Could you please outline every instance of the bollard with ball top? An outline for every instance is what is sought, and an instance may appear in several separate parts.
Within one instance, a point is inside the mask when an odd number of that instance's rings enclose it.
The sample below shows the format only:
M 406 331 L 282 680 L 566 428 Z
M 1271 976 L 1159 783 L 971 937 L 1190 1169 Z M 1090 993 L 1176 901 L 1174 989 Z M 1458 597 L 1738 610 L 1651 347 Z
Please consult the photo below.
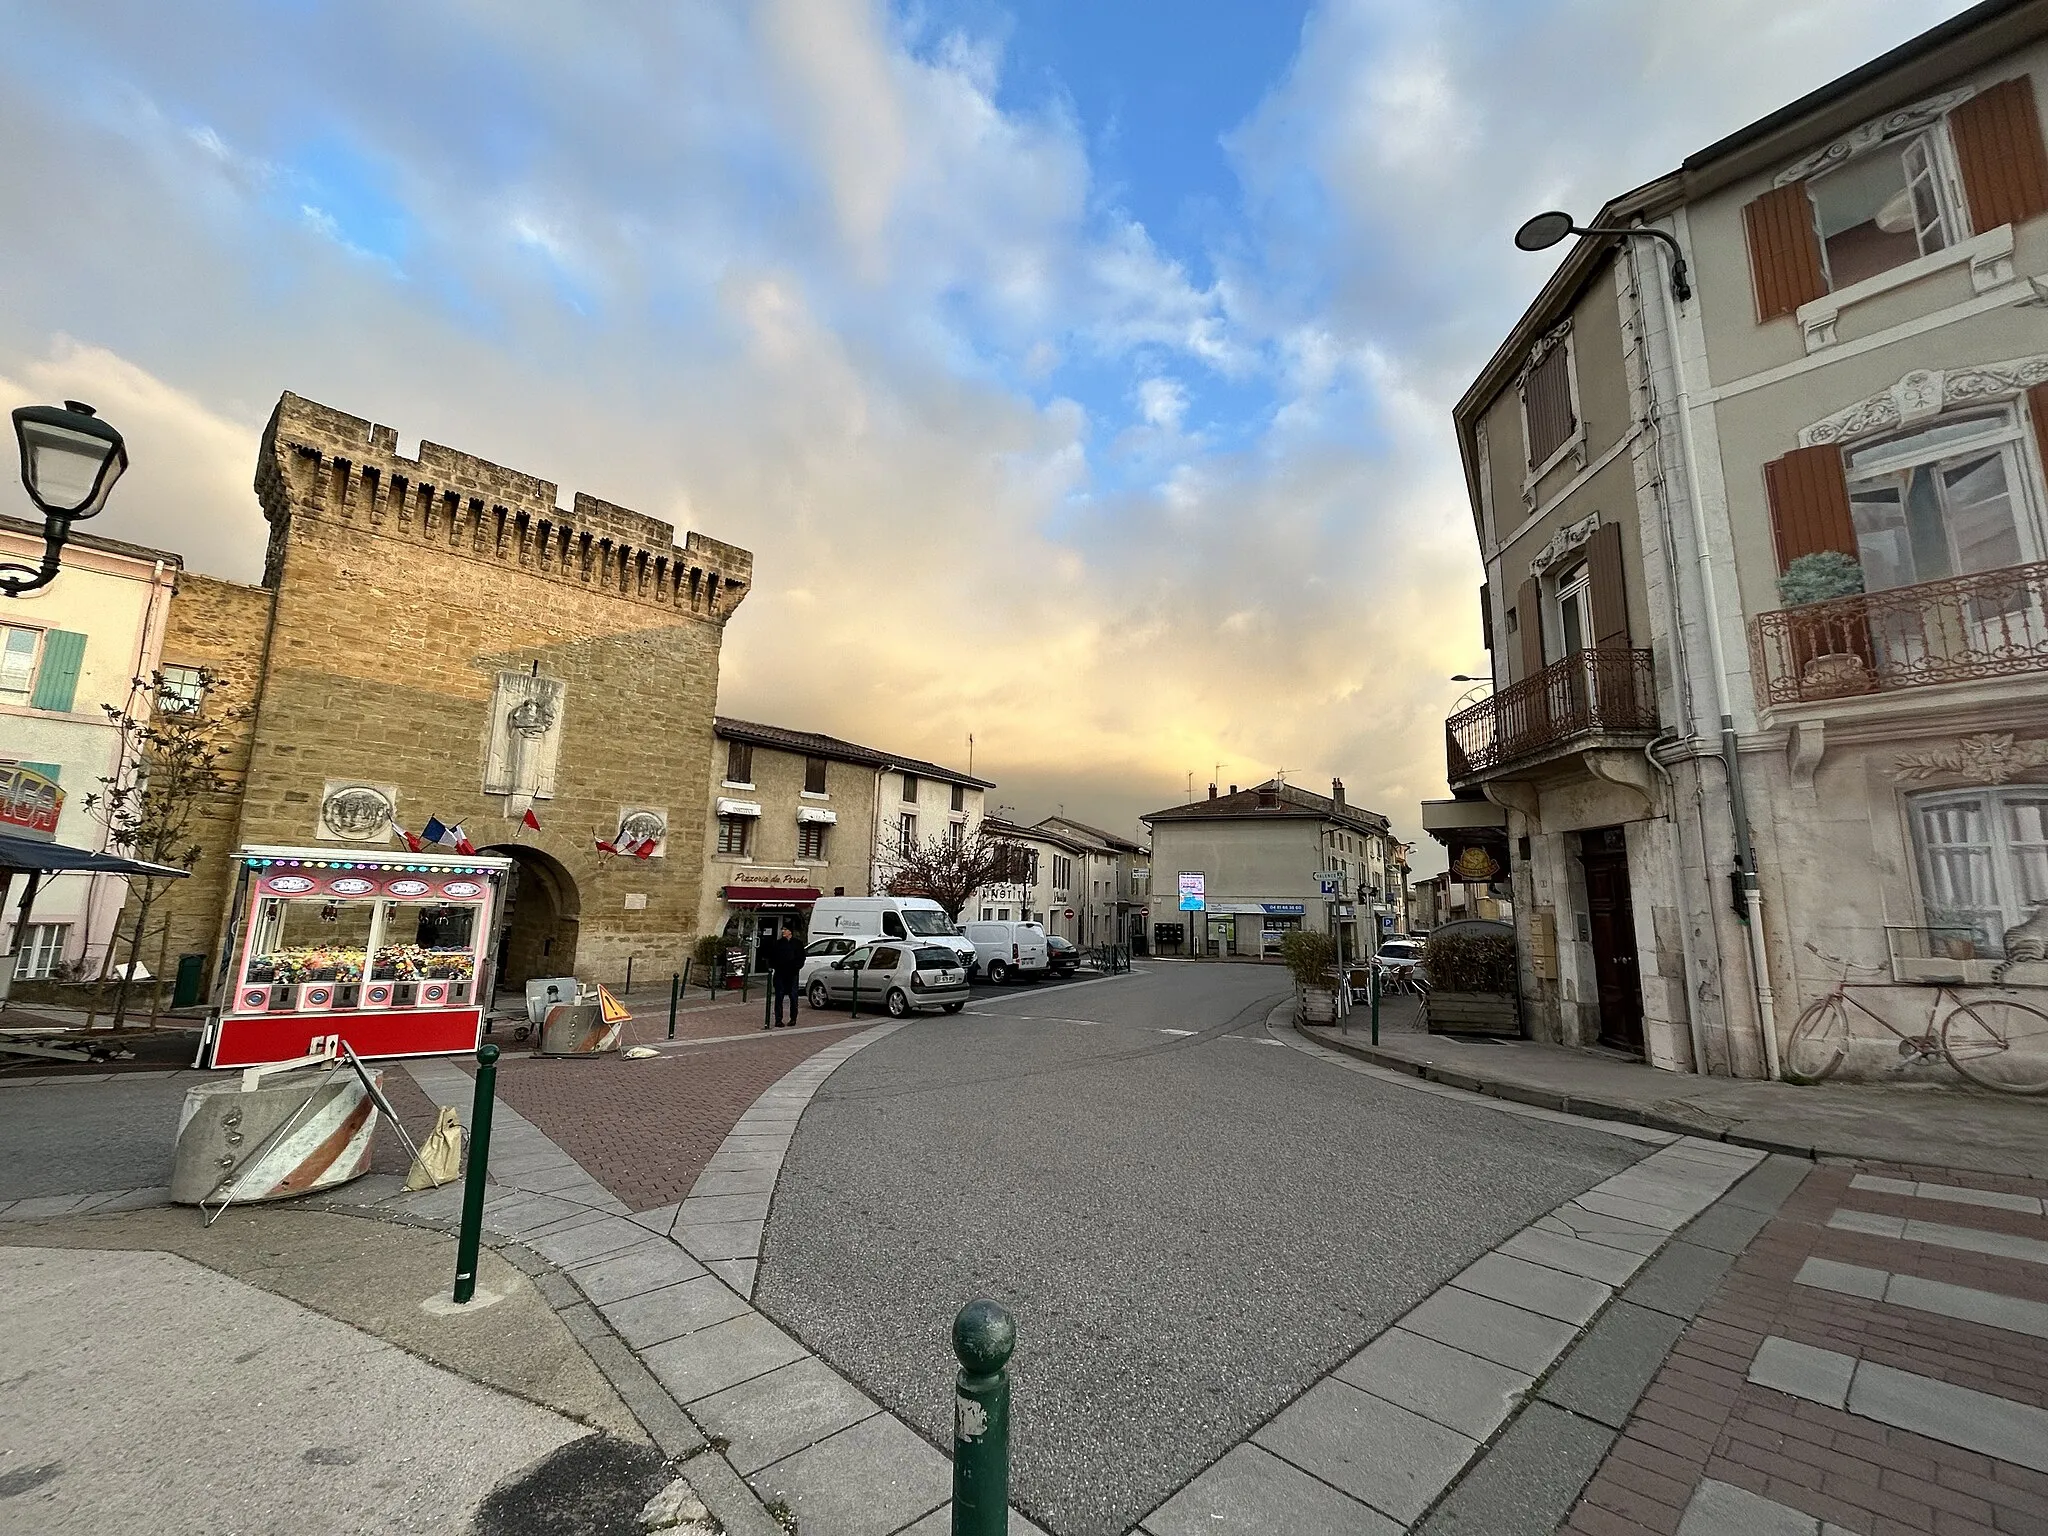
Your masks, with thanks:
M 477 1050 L 478 1068 L 470 1127 L 464 1198 L 458 1244 L 457 1267 L 452 1300 L 458 1304 L 467 1304 L 474 1295 L 478 1262 L 496 1068 L 500 1053 L 498 1046 L 486 1043 Z
M 961 1367 L 956 1384 L 956 1428 L 953 1471 L 952 1536 L 1005 1536 L 1008 1518 L 1009 1450 L 1009 1383 L 1005 1367 L 1016 1345 L 1014 1318 L 995 1301 L 973 1300 L 958 1313 L 953 1328 L 953 1346 Z

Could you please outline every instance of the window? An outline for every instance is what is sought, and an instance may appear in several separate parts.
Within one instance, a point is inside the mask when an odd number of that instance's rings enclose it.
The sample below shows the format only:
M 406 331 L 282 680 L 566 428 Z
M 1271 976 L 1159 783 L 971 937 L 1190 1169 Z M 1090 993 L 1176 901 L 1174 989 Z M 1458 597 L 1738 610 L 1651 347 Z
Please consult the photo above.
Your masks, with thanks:
M 160 669 L 161 681 L 157 702 L 160 710 L 167 714 L 189 714 L 197 711 L 203 700 L 204 694 L 201 671 L 195 667 L 165 665 Z
M 913 803 L 918 799 L 918 780 L 915 775 L 905 772 L 902 776 L 901 798 L 904 802 Z
M 1574 437 L 1578 424 L 1573 403 L 1569 339 L 1560 339 L 1528 370 L 1522 389 L 1529 468 L 1533 471 L 1546 465 Z
M 954 812 L 965 812 L 965 786 L 956 784 L 951 787 L 950 809 Z
M 885 936 L 900 939 L 906 937 L 903 919 L 896 911 L 885 911 L 882 915 L 882 928 Z
M 1072 889 L 1073 875 L 1071 858 L 1054 854 L 1052 861 L 1053 878 L 1052 883 L 1057 890 L 1064 892 Z
M 951 821 L 948 826 L 948 842 L 950 847 L 957 850 L 962 846 L 964 838 L 965 823 L 961 821 Z
M 24 703 L 33 686 L 36 658 L 42 631 L 16 626 L 0 626 L 0 697 Z
M 1569 656 L 1588 648 L 1591 642 L 1590 597 L 1590 577 L 1588 565 L 1579 565 L 1558 578 L 1558 605 L 1560 656 Z
M 801 860 L 825 860 L 826 824 L 817 822 L 799 823 L 798 832 L 798 856 Z
M 2039 545 L 2019 495 L 2018 426 L 2010 412 L 1998 411 L 1939 419 L 1913 432 L 1848 451 L 1844 458 L 1851 509 L 1867 590 L 1881 590 L 2012 565 L 2035 558 Z
M 749 852 L 750 834 L 753 818 L 742 816 L 719 816 L 718 821 L 718 841 L 717 850 L 719 854 L 743 856 Z
M 899 816 L 898 829 L 898 843 L 905 848 L 915 847 L 917 842 L 917 817 L 910 813 L 904 813 Z
M 827 794 L 827 759 L 823 757 L 811 756 L 806 758 L 805 779 L 804 789 L 806 793 L 822 795 Z
M 1931 130 L 1885 141 L 1807 183 L 1829 289 L 1839 289 L 1951 245 L 1956 237 L 1956 221 L 1946 189 L 1937 134 Z
M 900 951 L 893 947 L 878 947 L 872 953 L 865 968 L 872 970 L 895 970 L 901 963 Z
M 2002 953 L 2004 932 L 2026 921 L 2037 906 L 2048 902 L 2048 786 L 2017 786 L 1924 794 L 1911 797 L 1927 922 L 1930 927 L 1973 928 L 1981 946 Z
M 985 906 L 981 908 L 981 920 L 986 921 L 992 920 L 993 914 L 993 908 Z
M 70 924 L 56 923 L 32 924 L 26 930 L 26 937 L 19 947 L 14 975 L 18 979 L 46 979 L 52 976 L 61 962 Z
M 1026 852 L 1026 868 L 1025 885 L 1034 886 L 1038 883 L 1040 875 L 1039 850 L 1031 849 Z
M 725 777 L 727 783 L 738 785 L 748 785 L 752 784 L 751 763 L 753 750 L 751 744 L 736 740 L 728 742 L 728 754 Z

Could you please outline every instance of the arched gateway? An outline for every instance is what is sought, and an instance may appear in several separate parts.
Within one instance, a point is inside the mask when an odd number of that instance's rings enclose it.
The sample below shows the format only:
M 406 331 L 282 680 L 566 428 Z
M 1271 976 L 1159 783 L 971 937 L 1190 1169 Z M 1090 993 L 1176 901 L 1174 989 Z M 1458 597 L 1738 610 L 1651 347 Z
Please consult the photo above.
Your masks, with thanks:
M 580 919 L 580 896 L 572 874 L 560 861 L 534 848 L 517 844 L 486 847 L 480 852 L 512 858 L 515 865 L 499 920 L 497 990 L 522 989 L 529 978 L 574 975 Z

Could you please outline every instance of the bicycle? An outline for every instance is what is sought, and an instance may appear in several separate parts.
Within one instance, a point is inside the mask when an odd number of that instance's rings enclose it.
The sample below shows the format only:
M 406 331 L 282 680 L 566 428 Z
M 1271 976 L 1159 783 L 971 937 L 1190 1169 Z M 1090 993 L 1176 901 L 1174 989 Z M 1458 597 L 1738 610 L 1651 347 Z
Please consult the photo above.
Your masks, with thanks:
M 1897 988 L 1898 982 L 1851 982 L 1851 971 L 1883 976 L 1887 968 L 1859 966 L 1825 952 L 1809 941 L 1804 947 L 1826 962 L 1842 967 L 1842 980 L 1803 1011 L 1788 1036 L 1783 1066 L 1787 1080 L 1804 1086 L 1820 1082 L 1834 1073 L 1845 1059 L 1851 1038 L 1850 1007 L 1867 1016 L 1898 1038 L 1900 1057 L 1927 1060 L 1941 1057 L 1966 1080 L 1997 1091 L 2020 1095 L 2048 1093 L 2048 1012 L 2010 997 L 1966 1001 L 1955 994 L 1951 981 L 1935 982 L 1924 1034 L 1908 1034 L 1851 994 L 1851 989 Z

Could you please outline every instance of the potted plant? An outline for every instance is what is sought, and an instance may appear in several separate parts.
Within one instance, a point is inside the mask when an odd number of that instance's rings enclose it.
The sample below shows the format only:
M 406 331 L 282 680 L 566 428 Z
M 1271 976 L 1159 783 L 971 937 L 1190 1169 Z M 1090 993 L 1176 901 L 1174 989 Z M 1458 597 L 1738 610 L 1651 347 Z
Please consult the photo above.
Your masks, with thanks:
M 1448 924 L 1433 931 L 1425 946 L 1421 965 L 1429 987 L 1425 1000 L 1427 1026 L 1431 1033 L 1470 1033 L 1514 1035 L 1521 1034 L 1514 934 L 1511 925 L 1491 919 L 1471 919 Z
M 1303 1023 L 1325 1024 L 1334 1022 L 1336 1017 L 1335 941 L 1327 934 L 1297 930 L 1289 933 L 1282 939 L 1281 954 L 1296 984 L 1298 1017 Z
M 1807 615 L 1794 621 L 1794 658 L 1802 697 L 1824 698 L 1869 691 L 1872 685 L 1872 657 L 1867 624 L 1859 604 L 1845 609 Z M 1865 591 L 1864 572 L 1857 558 L 1840 551 L 1824 550 L 1802 555 L 1790 562 L 1778 580 L 1779 598 L 1789 610 L 1860 596 Z

